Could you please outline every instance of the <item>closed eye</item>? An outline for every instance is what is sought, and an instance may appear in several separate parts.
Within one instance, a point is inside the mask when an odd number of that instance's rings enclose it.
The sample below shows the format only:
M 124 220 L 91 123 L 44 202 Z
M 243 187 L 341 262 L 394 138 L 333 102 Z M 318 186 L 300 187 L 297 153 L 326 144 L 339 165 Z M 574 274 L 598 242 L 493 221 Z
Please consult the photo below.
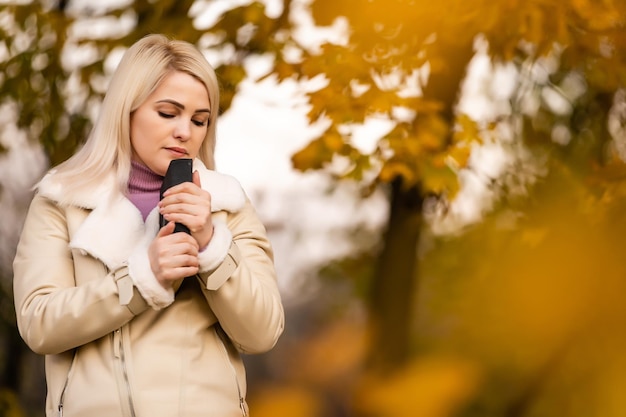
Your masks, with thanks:
M 158 113 L 160 117 L 167 118 L 165 119 L 170 119 L 175 117 L 175 115 L 159 111 Z
M 195 125 L 199 127 L 203 127 L 207 125 L 207 122 L 198 120 L 192 120 L 192 121 Z

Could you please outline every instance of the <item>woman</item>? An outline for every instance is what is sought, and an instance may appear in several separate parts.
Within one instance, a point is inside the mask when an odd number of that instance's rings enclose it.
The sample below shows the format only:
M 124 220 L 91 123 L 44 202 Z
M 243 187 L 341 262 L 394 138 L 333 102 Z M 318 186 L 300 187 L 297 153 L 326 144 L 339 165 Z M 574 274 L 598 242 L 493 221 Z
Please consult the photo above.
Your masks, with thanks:
M 260 353 L 273 348 L 284 327 L 284 314 L 276 281 L 272 251 L 264 228 L 236 179 L 214 172 L 215 127 L 219 105 L 218 84 L 213 70 L 198 50 L 186 42 L 172 41 L 160 35 L 150 35 L 137 42 L 124 55 L 113 77 L 94 128 L 84 146 L 74 156 L 48 173 L 39 183 L 26 220 L 14 262 L 14 292 L 19 332 L 32 350 L 45 356 L 47 385 L 46 416 L 149 416 L 247 416 L 245 373 L 239 353 Z M 159 201 L 159 190 L 171 159 L 193 159 L 193 181 L 171 187 Z M 175 222 L 188 226 L 190 233 L 174 233 Z M 169 223 L 159 229 L 159 214 Z

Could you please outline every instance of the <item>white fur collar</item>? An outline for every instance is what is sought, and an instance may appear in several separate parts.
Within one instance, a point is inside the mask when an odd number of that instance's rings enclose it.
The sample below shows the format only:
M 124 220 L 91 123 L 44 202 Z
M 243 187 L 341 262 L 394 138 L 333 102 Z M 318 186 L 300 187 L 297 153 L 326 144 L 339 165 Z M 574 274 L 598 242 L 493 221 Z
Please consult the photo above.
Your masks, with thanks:
M 73 206 L 92 210 L 73 236 L 69 247 L 83 251 L 100 260 L 111 269 L 115 269 L 125 263 L 132 250 L 141 240 L 154 238 L 158 230 L 158 210 L 154 209 L 147 218 L 145 224 L 139 211 L 130 200 L 116 191 L 114 174 L 111 174 L 90 191 L 74 197 L 69 204 Z M 222 211 L 236 212 L 245 206 L 246 196 L 239 182 L 233 177 L 207 169 L 201 161 L 196 159 L 192 169 L 199 171 L 202 188 L 211 194 L 212 211 Z M 63 186 L 55 180 L 54 171 L 50 171 L 38 185 L 38 192 L 43 196 L 57 202 L 62 200 Z

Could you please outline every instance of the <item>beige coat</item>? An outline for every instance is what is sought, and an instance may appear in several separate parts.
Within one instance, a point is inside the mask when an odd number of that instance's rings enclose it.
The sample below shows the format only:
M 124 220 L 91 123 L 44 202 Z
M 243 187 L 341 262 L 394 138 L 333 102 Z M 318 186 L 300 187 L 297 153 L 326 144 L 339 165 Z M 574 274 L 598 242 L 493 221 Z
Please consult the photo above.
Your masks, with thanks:
M 144 222 L 139 211 L 129 200 L 113 192 L 113 177 L 105 179 L 99 187 L 74 199 L 71 205 L 58 205 L 63 190 L 50 174 L 44 178 L 30 207 L 14 261 L 14 292 L 19 332 L 32 350 L 45 356 L 47 384 L 46 416 L 210 417 L 247 416 L 245 372 L 239 353 L 262 353 L 272 348 L 283 330 L 284 314 L 277 286 L 271 247 L 264 228 L 237 181 L 232 178 L 206 169 L 198 160 L 193 166 L 200 171 L 202 187 L 211 193 L 215 228 L 214 238 L 200 257 L 201 274 L 180 281 L 174 293 L 165 291 L 156 282 L 148 264 L 147 247 L 158 231 L 158 213 L 155 209 Z

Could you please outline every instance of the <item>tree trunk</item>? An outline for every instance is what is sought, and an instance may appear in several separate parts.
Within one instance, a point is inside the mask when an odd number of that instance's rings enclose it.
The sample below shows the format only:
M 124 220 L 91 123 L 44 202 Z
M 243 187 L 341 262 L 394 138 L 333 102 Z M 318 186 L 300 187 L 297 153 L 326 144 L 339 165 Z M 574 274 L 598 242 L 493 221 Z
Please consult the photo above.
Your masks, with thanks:
M 415 318 L 413 314 L 415 310 L 414 300 L 417 294 L 418 246 L 423 219 L 423 193 L 419 186 L 405 187 L 399 177 L 391 184 L 390 213 L 382 252 L 379 259 L 370 297 L 370 307 L 372 334 L 371 344 L 370 365 L 375 370 L 390 371 L 402 366 L 410 357 L 411 324 Z M 460 39 L 454 44 L 439 43 L 442 57 L 447 64 L 445 69 L 431 75 L 424 89 L 424 96 L 444 104 L 441 114 L 449 124 L 450 137 L 453 131 L 455 116 L 455 108 L 468 65 L 474 54 L 473 39 Z
M 385 245 L 380 256 L 377 271 L 370 296 L 372 324 L 372 352 L 370 358 L 372 367 L 382 371 L 392 369 L 402 364 L 408 359 L 410 351 L 410 330 L 412 318 L 413 300 L 416 288 L 417 249 L 422 221 L 422 208 L 423 202 L 420 191 L 415 187 L 407 189 L 402 185 L 401 180 L 398 179 L 391 184 L 390 213 L 385 238 Z

